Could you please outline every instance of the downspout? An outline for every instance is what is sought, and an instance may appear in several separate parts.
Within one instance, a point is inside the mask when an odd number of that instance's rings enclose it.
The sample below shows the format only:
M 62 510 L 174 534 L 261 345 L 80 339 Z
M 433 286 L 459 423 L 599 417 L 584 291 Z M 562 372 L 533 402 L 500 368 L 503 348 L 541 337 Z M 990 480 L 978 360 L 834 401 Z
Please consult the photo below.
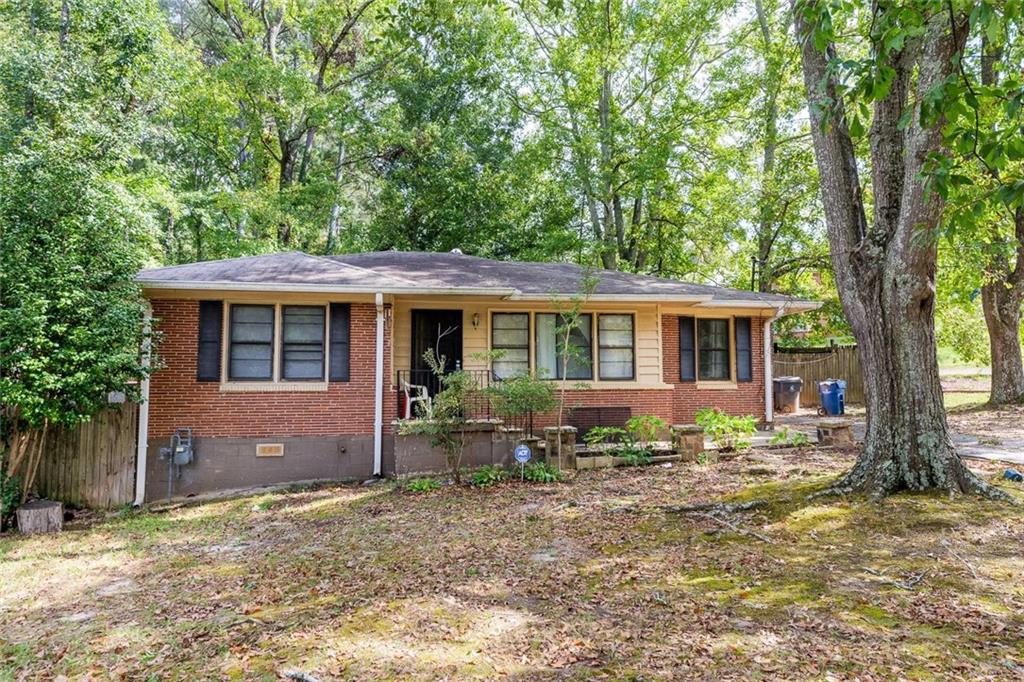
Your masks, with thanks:
M 151 343 L 152 305 L 147 301 L 143 329 L 144 337 L 141 349 L 141 365 L 146 373 L 140 384 L 141 398 L 138 415 L 136 471 L 134 506 L 140 506 L 145 502 L 147 453 L 148 449 L 148 430 L 150 386 L 149 370 L 151 365 Z
M 773 430 L 774 413 L 773 406 L 773 379 L 772 356 L 772 323 L 784 316 L 785 306 L 779 306 L 774 317 L 765 320 L 763 333 L 764 355 L 764 386 L 765 396 L 765 430 L 769 431 Z
M 375 362 L 375 393 L 374 416 L 374 452 L 373 475 L 379 478 L 382 474 L 382 445 L 383 411 L 384 354 L 384 330 L 385 322 L 383 298 L 383 293 L 376 293 L 375 297 L 376 309 L 376 339 Z

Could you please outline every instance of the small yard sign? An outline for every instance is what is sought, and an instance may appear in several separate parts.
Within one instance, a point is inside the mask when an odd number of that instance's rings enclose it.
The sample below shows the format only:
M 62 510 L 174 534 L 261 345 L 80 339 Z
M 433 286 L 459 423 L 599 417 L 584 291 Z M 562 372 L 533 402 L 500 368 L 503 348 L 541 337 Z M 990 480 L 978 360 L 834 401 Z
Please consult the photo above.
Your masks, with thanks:
M 514 450 L 514 458 L 521 466 L 521 480 L 524 480 L 524 471 L 525 463 L 529 461 L 532 455 L 530 448 L 526 444 L 520 443 Z

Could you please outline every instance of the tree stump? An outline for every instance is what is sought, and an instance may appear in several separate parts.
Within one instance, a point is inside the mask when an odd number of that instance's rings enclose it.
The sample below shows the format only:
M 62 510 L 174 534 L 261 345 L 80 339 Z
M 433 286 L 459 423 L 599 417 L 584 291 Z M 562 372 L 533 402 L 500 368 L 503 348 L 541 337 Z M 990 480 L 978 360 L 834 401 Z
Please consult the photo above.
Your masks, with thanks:
M 64 509 L 63 503 L 49 500 L 33 500 L 19 507 L 16 511 L 18 530 L 23 534 L 58 532 L 62 530 Z

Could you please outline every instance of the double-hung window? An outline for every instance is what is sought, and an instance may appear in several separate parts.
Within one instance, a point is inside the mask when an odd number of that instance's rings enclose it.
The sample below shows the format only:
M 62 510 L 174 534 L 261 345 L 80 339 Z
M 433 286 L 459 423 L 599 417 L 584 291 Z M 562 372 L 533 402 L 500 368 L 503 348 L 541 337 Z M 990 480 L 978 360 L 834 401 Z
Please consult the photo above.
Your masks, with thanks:
M 730 346 L 729 319 L 697 319 L 697 335 L 699 364 L 698 379 L 703 380 L 731 380 L 730 367 Z
M 536 367 L 540 378 L 563 379 L 563 348 L 566 331 L 569 331 L 568 361 L 564 378 L 570 379 L 589 380 L 593 378 L 593 363 L 592 336 L 593 322 L 592 315 L 588 313 L 579 315 L 571 326 L 565 318 L 557 314 L 549 313 L 537 313 L 535 317 L 536 334 L 535 341 Z
M 598 343 L 599 353 L 598 358 L 599 376 L 600 380 L 632 380 L 635 376 L 635 356 L 634 317 L 630 314 L 600 314 L 598 318 Z
M 497 351 L 499 355 L 492 361 L 492 370 L 495 378 L 500 380 L 529 374 L 529 313 L 493 313 L 492 318 L 492 350 Z
M 324 377 L 326 318 L 326 312 L 324 306 L 282 306 L 282 325 L 281 379 L 289 380 L 322 381 Z
M 228 379 L 233 380 L 268 381 L 273 380 L 273 358 L 275 310 L 274 305 L 232 305 L 230 309 L 230 337 L 228 372 Z
M 232 304 L 229 309 L 226 360 L 227 358 L 227 381 L 306 382 L 327 382 L 328 336 L 328 307 L 323 305 L 272 305 Z M 330 381 L 348 381 L 348 336 L 349 318 L 347 304 L 332 304 L 330 353 L 331 357 Z M 212 315 L 206 326 L 214 323 Z M 207 328 L 205 336 L 213 336 Z M 200 339 L 204 338 L 201 328 Z

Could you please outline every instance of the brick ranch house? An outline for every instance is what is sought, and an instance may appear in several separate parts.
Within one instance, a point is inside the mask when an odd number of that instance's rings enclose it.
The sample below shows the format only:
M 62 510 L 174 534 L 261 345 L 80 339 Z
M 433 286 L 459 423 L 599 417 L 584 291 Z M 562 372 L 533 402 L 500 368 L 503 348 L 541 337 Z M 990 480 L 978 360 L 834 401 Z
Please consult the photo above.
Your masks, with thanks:
M 453 253 L 382 252 L 322 257 L 290 252 L 143 270 L 137 277 L 151 306 L 153 330 L 158 333 L 152 377 L 144 383 L 140 414 L 136 502 L 166 496 L 169 468 L 160 454 L 177 428 L 191 428 L 196 458 L 173 481 L 175 495 L 313 479 L 363 478 L 394 473 L 394 421 L 405 416 L 407 386 L 434 388 L 422 357 L 426 349 L 437 349 L 454 365 L 490 381 L 527 371 L 558 379 L 555 301 L 579 294 L 584 270 L 572 264 L 495 261 Z M 593 424 L 630 415 L 653 414 L 670 423 L 691 422 L 697 409 L 710 406 L 771 421 L 771 320 L 816 307 L 816 302 L 609 271 L 596 271 L 597 282 L 572 341 L 578 350 L 568 372 L 573 389 L 567 402 L 576 418 Z M 499 359 L 489 360 L 491 350 L 503 351 Z

